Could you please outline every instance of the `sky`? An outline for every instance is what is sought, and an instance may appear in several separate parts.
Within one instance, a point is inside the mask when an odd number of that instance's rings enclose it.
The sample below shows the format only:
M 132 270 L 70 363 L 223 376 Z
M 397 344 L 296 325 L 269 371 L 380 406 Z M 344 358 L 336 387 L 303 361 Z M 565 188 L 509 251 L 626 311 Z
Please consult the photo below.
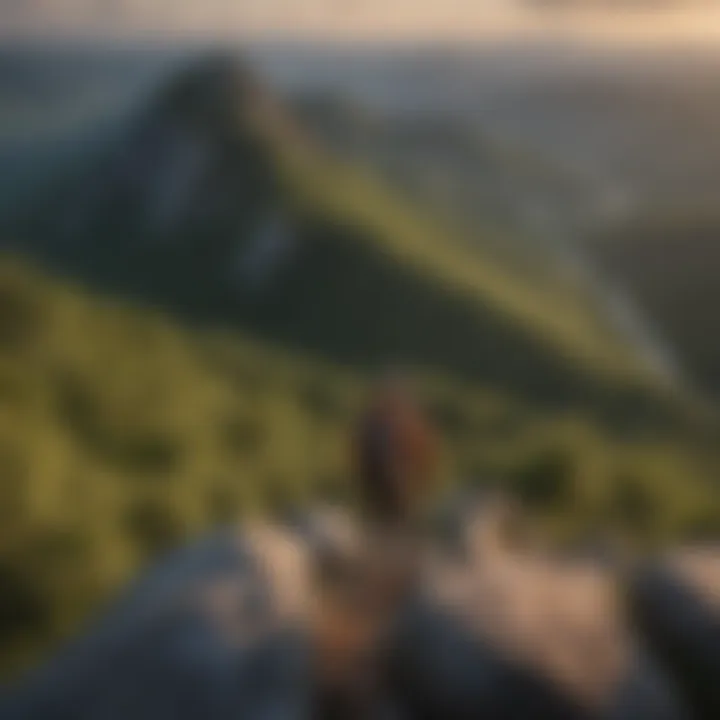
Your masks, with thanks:
M 181 35 L 232 37 L 266 37 L 391 40 L 398 39 L 423 40 L 502 38 L 524 36 L 573 36 L 620 41 L 657 43 L 662 42 L 716 43 L 720 40 L 720 0 L 659 0 L 664 10 L 616 9 L 621 0 L 559 0 L 584 4 L 613 6 L 612 10 L 586 10 L 578 13 L 543 11 L 532 5 L 533 0 L 0 0 L 0 32 L 3 36 L 48 35 L 90 36 Z M 642 4 L 643 0 L 625 0 L 626 4 Z

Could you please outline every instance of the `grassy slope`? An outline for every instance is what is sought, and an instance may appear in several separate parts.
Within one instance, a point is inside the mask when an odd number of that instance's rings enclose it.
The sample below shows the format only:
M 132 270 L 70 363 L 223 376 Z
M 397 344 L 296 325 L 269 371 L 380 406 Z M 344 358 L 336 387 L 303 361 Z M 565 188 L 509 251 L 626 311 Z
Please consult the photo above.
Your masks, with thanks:
M 252 513 L 294 506 L 321 495 L 351 498 L 346 461 L 347 429 L 365 387 L 364 377 L 235 335 L 182 330 L 157 313 L 90 296 L 72 286 L 57 283 L 13 261 L 0 262 L 0 627 L 0 665 L 6 673 L 21 667 L 70 632 L 154 555 L 209 527 Z M 708 484 L 715 458 L 668 436 L 617 444 L 584 415 L 540 416 L 523 404 L 483 388 L 426 376 L 417 381 L 447 436 L 447 478 L 483 481 L 496 478 L 517 491 L 559 532 L 587 531 L 609 518 L 647 539 L 672 536 L 716 522 L 715 494 Z
M 396 359 L 470 381 L 479 381 L 543 406 L 590 409 L 614 425 L 671 417 L 685 402 L 653 374 L 609 322 L 595 301 L 580 288 L 525 282 L 522 274 L 478 248 L 454 241 L 449 231 L 417 207 L 406 204 L 374 179 L 315 152 L 287 152 L 275 156 L 290 204 L 299 217 L 303 252 L 282 281 L 275 307 L 295 307 L 294 321 L 322 324 L 323 308 L 330 306 L 346 318 L 313 329 L 315 348 L 345 361 Z M 257 326 L 275 333 L 274 318 L 261 315 Z M 331 343 L 340 342 L 348 326 L 352 332 L 341 352 Z M 303 275 L 315 281 L 293 282 Z M 296 338 L 302 344 L 302 328 Z
M 380 187 L 370 179 L 337 163 L 310 156 L 288 163 L 293 190 L 297 190 L 301 202 L 315 213 L 319 212 L 358 229 L 376 248 L 426 276 L 431 276 L 434 283 L 479 304 L 492 307 L 511 324 L 515 324 L 536 337 L 537 341 L 549 343 L 562 355 L 619 377 L 635 376 L 642 372 L 642 365 L 630 348 L 623 344 L 603 321 L 600 311 L 581 295 L 569 296 L 565 288 L 547 288 L 540 296 L 535 288 L 526 287 L 514 277 L 511 268 L 504 267 L 483 254 L 481 250 L 450 242 L 446 230 L 417 208 L 404 207 L 386 188 Z

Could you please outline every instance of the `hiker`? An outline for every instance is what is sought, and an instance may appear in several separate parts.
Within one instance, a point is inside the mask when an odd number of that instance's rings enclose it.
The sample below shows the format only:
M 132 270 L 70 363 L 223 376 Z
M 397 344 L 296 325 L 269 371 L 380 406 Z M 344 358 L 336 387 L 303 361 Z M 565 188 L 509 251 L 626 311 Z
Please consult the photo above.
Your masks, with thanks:
M 369 520 L 382 525 L 399 527 L 414 525 L 425 506 L 437 471 L 438 451 L 436 435 L 429 421 L 400 377 L 392 376 L 384 380 L 372 395 L 368 406 L 359 421 L 355 444 L 357 471 L 362 504 Z
M 398 615 L 413 592 L 419 576 L 418 522 L 427 500 L 436 468 L 437 452 L 434 432 L 406 385 L 396 376 L 385 378 L 372 393 L 367 407 L 360 417 L 353 439 L 353 468 L 365 517 L 353 544 L 329 544 L 315 554 L 317 605 L 311 624 L 315 647 L 314 680 L 314 717 L 324 720 L 396 716 L 387 685 L 386 671 L 388 644 Z

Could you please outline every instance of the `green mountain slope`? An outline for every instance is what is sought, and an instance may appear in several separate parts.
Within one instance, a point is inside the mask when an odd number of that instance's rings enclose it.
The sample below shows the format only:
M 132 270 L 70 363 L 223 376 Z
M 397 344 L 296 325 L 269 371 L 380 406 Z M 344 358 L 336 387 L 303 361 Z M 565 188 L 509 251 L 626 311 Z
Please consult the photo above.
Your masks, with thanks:
M 408 206 L 375 180 L 330 159 L 319 143 L 309 138 L 282 106 L 233 61 L 221 60 L 195 66 L 162 88 L 101 160 L 63 179 L 47 198 L 38 198 L 16 230 L 20 248 L 80 276 L 97 287 L 149 301 L 189 319 L 243 328 L 266 340 L 361 369 L 394 362 L 486 383 L 535 403 L 565 407 L 589 407 L 615 422 L 631 423 L 668 415 L 664 389 L 583 289 L 526 283 L 526 273 L 452 239 L 452 233 L 416 207 Z
M 556 291 L 577 292 L 577 278 L 568 272 L 569 251 L 567 241 L 588 209 L 587 187 L 579 178 L 555 166 L 533 152 L 489 136 L 473 114 L 461 115 L 438 108 L 432 113 L 383 112 L 349 100 L 338 93 L 304 91 L 293 98 L 292 109 L 315 136 L 347 162 L 369 168 L 383 177 L 415 205 L 424 206 L 453 228 L 452 236 L 467 245 L 480 246 L 484 258 L 509 266 L 517 281 L 523 280 L 530 292 L 535 288 L 545 292 L 553 285 Z

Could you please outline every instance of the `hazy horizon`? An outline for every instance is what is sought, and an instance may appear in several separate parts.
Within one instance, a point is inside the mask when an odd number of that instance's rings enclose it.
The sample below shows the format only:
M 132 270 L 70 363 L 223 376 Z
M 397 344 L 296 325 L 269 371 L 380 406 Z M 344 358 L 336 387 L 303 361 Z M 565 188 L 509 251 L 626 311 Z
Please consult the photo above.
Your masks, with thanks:
M 636 7 L 573 10 L 546 5 L 535 7 L 499 0 L 451 0 L 443 2 L 428 0 L 420 6 L 411 0 L 400 0 L 390 6 L 380 0 L 347 0 L 343 3 L 326 0 L 248 0 L 238 3 L 222 0 L 177 5 L 166 0 L 151 3 L 141 0 L 65 0 L 59 2 L 0 0 L 0 36 L 6 39 L 54 38 L 78 40 L 192 38 L 204 40 L 272 40 L 380 42 L 507 41 L 520 39 L 639 45 L 715 45 L 720 37 L 720 5 L 713 1 L 684 3 L 658 8 Z

